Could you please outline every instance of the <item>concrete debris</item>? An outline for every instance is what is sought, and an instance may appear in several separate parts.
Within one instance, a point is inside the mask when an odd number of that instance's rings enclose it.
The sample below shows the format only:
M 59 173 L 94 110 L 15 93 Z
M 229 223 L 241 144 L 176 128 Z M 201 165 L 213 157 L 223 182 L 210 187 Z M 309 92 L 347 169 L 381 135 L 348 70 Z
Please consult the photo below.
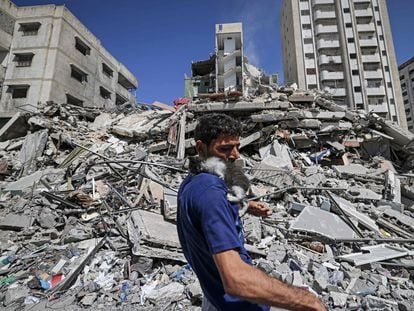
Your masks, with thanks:
M 320 295 L 329 310 L 411 310 L 414 302 L 413 264 L 414 220 L 414 135 L 375 115 L 346 110 L 318 90 L 307 91 L 274 85 L 261 85 L 244 97 L 238 93 L 198 94 L 197 100 L 174 107 L 157 102 L 152 105 L 122 105 L 110 110 L 82 107 L 49 102 L 35 113 L 8 115 L 0 132 L 0 306 L 8 310 L 97 309 L 178 310 L 198 310 L 201 306 L 203 294 L 197 279 L 183 256 L 176 232 L 177 190 L 188 171 L 188 156 L 196 154 L 192 137 L 197 118 L 207 112 L 225 112 L 238 119 L 244 128 L 241 150 L 242 164 L 250 180 L 253 196 L 267 203 L 273 212 L 270 217 L 261 219 L 247 214 L 243 216 L 246 246 L 258 268 L 295 286 L 306 287 Z M 249 74 L 254 78 L 252 67 Z

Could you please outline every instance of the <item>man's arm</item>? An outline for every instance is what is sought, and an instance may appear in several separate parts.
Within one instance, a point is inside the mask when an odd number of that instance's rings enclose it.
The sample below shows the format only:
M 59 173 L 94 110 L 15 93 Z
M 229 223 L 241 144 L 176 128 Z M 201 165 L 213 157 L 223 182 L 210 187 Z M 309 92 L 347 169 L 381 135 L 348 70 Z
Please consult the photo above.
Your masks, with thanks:
M 321 301 L 314 295 L 306 290 L 291 286 L 267 275 L 260 270 L 242 261 L 237 251 L 233 250 L 229 250 L 213 255 L 217 267 L 220 273 L 224 288 L 226 293 L 254 302 L 294 310 L 312 310 L 319 311 L 326 310 Z

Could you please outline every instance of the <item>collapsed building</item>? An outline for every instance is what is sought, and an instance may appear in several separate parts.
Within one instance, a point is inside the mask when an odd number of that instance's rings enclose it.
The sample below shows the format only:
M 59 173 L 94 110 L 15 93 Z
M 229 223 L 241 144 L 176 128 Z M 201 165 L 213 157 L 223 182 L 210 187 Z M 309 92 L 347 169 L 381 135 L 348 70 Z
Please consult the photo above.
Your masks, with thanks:
M 227 23 L 225 24 L 216 24 L 215 29 L 215 53 L 210 55 L 209 59 L 192 62 L 191 66 L 192 76 L 185 78 L 185 98 L 194 99 L 205 97 L 209 97 L 226 93 L 231 93 L 237 96 L 241 95 L 246 96 L 253 95 L 259 85 L 277 85 L 279 76 L 275 75 L 267 76 L 262 70 L 249 63 L 247 57 L 244 56 L 242 23 Z
M 296 90 L 292 88 L 272 86 L 260 90 L 258 95 L 246 97 L 229 95 L 220 99 L 202 98 L 175 109 L 161 104 L 132 107 L 119 107 L 109 110 L 64 104 L 47 104 L 36 113 L 20 115 L 1 129 L 0 194 L 0 303 L 8 310 L 118 309 L 161 310 L 200 310 L 202 292 L 197 279 L 183 256 L 175 228 L 178 187 L 188 171 L 187 156 L 195 153 L 192 134 L 199 116 L 211 112 L 224 112 L 238 119 L 243 126 L 240 150 L 244 168 L 251 182 L 255 199 L 267 202 L 274 214 L 264 219 L 243 215 L 247 248 L 259 269 L 292 285 L 306 287 L 318 294 L 330 310 L 411 310 L 414 302 L 413 255 L 414 213 L 413 134 L 376 115 L 350 111 L 336 104 L 324 92 Z

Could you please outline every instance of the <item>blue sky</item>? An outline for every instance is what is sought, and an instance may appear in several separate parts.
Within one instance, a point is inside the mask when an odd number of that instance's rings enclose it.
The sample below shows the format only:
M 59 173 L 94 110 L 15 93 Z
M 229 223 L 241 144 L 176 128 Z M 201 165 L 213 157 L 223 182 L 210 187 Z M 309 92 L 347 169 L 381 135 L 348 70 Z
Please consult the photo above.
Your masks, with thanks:
M 65 4 L 101 41 L 104 47 L 128 68 L 139 80 L 137 96 L 139 102 L 151 103 L 156 100 L 169 104 L 176 98 L 184 95 L 184 74 L 191 75 L 191 61 L 207 59 L 214 50 L 214 25 L 218 23 L 235 22 L 243 22 L 245 52 L 250 62 L 262 68 L 268 73 L 278 73 L 283 82 L 283 73 L 279 24 L 280 9 L 282 0 L 119 0 L 54 0 L 13 0 L 18 5 Z M 413 16 L 414 8 L 414 0 L 387 0 L 398 65 L 414 56 Z

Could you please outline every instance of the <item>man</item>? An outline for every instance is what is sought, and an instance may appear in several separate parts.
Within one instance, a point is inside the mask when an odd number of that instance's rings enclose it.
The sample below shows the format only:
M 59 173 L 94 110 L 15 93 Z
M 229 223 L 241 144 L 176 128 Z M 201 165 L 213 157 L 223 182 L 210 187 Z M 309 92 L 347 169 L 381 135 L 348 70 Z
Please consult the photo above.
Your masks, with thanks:
M 201 172 L 197 174 L 189 174 L 180 187 L 178 195 L 178 204 L 177 227 L 181 244 L 186 258 L 199 279 L 205 298 L 203 302 L 203 310 L 269 310 L 273 306 L 294 310 L 325 310 L 324 306 L 317 297 L 305 290 L 291 286 L 269 276 L 251 265 L 251 259 L 244 246 L 243 228 L 238 215 L 239 206 L 227 201 L 227 186 L 222 178 L 208 172 Z M 203 159 L 218 157 L 225 161 L 235 161 L 239 156 L 241 125 L 235 119 L 223 114 L 209 114 L 200 118 L 196 127 L 194 136 L 198 155 Z M 261 216 L 269 215 L 269 210 L 265 204 L 256 202 L 250 204 L 250 211 L 254 214 Z

